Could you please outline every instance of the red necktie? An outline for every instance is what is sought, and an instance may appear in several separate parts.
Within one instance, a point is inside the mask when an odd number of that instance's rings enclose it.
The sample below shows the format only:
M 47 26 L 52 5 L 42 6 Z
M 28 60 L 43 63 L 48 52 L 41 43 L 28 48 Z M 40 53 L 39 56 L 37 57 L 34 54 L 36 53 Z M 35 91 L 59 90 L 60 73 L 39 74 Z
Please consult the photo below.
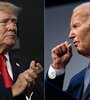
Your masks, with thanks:
M 9 74 L 7 70 L 6 63 L 6 57 L 4 55 L 0 55 L 0 67 L 1 75 L 2 75 L 5 87 L 8 88 L 12 86 L 13 84 L 11 77 L 10 78 Z

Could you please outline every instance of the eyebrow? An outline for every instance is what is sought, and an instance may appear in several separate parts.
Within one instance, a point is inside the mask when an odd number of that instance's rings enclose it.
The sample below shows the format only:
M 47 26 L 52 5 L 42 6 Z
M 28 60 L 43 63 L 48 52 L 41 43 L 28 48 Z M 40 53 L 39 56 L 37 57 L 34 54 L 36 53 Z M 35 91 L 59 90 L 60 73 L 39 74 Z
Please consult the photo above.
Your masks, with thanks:
M 16 21 L 17 23 L 17 18 L 5 18 L 1 20 L 0 19 L 0 23 L 3 23 L 8 21 L 9 20 Z

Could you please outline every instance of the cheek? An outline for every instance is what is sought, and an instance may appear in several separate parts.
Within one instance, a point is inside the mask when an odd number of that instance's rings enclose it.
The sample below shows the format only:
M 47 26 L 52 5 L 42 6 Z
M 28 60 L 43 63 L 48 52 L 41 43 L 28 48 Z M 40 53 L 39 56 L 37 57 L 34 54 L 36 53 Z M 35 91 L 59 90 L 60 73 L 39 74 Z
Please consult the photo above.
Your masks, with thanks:
M 85 42 L 86 45 L 90 45 L 90 35 L 88 35 L 84 37 L 84 41 L 82 42 Z
M 83 48 L 87 48 L 86 49 L 90 47 L 90 26 L 89 28 L 86 24 L 85 26 L 80 27 L 77 33 L 77 38 L 79 41 L 79 47 Z
M 80 28 L 82 29 L 78 31 L 77 37 L 80 41 L 84 42 L 88 41 L 89 42 L 88 40 L 90 40 L 90 29 L 86 27 L 84 28 Z
M 83 48 L 88 49 L 90 48 L 90 35 L 88 35 L 81 37 L 81 39 L 80 44 Z
M 79 42 L 83 41 L 85 38 L 85 37 L 82 33 L 78 33 L 76 37 Z
M 2 28 L 0 28 L 0 40 L 2 38 L 3 39 L 7 30 Z

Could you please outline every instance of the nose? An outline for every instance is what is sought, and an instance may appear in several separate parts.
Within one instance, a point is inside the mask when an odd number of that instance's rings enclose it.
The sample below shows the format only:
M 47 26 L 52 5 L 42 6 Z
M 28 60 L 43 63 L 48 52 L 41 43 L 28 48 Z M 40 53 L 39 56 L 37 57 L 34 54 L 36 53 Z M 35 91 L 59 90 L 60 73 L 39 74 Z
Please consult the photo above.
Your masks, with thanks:
M 69 38 L 72 39 L 75 37 L 75 33 L 72 29 L 69 34 Z

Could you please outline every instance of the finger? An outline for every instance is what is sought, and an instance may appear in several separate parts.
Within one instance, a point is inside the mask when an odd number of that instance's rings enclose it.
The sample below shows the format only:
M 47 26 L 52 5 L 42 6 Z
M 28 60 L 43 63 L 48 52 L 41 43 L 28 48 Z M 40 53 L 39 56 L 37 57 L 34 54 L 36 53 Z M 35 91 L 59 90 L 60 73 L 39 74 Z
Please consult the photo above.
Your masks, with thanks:
M 59 44 L 56 48 L 55 52 L 58 56 L 59 52 L 61 54 L 62 53 L 61 46 Z
M 34 79 L 38 78 L 37 77 L 37 73 L 31 68 L 27 71 L 29 75 L 30 76 Z
M 51 52 L 51 53 L 56 54 L 58 53 L 58 48 L 59 44 L 58 46 L 54 47 Z
M 37 63 L 36 66 L 32 66 L 32 68 L 36 74 L 37 74 L 43 71 L 43 68 L 40 63 Z
M 41 73 L 43 70 L 43 68 L 39 62 L 38 64 L 37 62 L 36 67 L 37 74 Z
M 28 73 L 24 73 L 24 77 L 27 82 L 27 85 L 30 81 L 31 83 L 31 79 Z
M 35 61 L 33 59 L 30 64 L 30 67 L 35 66 Z
M 62 43 L 61 45 L 61 49 L 65 54 L 67 51 L 67 49 L 65 43 Z
M 62 56 L 67 53 L 67 49 L 65 43 L 61 43 L 60 48 L 59 56 Z
M 51 54 L 52 52 L 52 58 L 58 57 L 60 53 L 61 54 L 62 53 L 60 45 L 56 46 L 54 49 L 53 47 Z
M 38 69 L 36 66 L 32 66 L 31 68 L 36 74 Z
M 26 74 L 25 72 L 24 77 L 27 83 L 27 85 L 31 86 L 31 85 L 35 84 L 35 79 L 33 79 L 27 72 Z
M 55 53 L 57 53 L 57 56 L 60 57 L 64 55 L 65 53 L 66 55 L 67 49 L 65 43 L 62 43 L 56 47 L 56 49 Z
M 68 51 L 72 53 L 72 51 L 71 42 L 68 46 L 69 51 L 68 49 Z

